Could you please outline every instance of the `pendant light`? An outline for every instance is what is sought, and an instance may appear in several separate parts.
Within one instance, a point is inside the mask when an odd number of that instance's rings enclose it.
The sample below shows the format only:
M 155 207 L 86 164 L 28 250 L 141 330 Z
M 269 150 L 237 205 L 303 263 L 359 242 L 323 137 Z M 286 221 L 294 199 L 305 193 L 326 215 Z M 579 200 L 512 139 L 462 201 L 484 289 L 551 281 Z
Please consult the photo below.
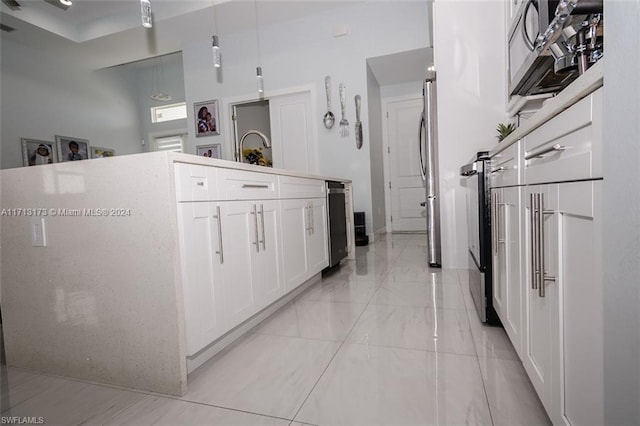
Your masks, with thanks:
M 151 4 L 150 0 L 140 0 L 141 12 L 141 16 L 142 26 L 145 28 L 152 28 L 153 25 L 152 18 Z
M 256 41 L 257 49 L 258 65 L 256 69 L 257 90 L 259 98 L 262 99 L 264 96 L 264 84 L 262 72 L 262 68 L 260 65 L 261 61 L 260 52 L 260 47 L 259 26 L 258 15 L 257 0 L 254 0 L 254 4 L 256 25 Z
M 221 55 L 218 37 L 215 33 L 212 37 L 212 52 L 213 64 L 215 68 L 221 68 Z M 218 31 L 217 30 L 217 25 L 215 7 L 215 3 L 212 7 L 213 13 L 214 32 Z
M 152 89 L 151 93 L 150 98 L 156 101 L 163 102 L 167 102 L 172 100 L 172 96 L 160 89 L 165 85 L 164 76 L 164 70 L 162 62 L 162 57 L 159 57 L 155 63 L 152 75 Z

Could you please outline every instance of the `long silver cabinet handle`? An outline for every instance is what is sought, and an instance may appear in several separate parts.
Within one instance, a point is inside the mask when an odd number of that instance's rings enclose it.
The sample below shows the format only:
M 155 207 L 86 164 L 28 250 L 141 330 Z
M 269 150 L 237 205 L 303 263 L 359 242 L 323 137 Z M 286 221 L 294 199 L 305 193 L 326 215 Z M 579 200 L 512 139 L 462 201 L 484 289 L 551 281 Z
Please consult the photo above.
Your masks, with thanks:
M 525 160 L 529 160 L 533 158 L 541 157 L 551 152 L 562 151 L 563 151 L 567 148 L 559 144 L 555 144 L 555 145 L 540 150 L 525 154 Z
M 491 199 L 491 204 L 493 208 L 493 228 L 491 233 L 493 234 L 493 252 L 498 254 L 498 193 L 493 191 Z
M 311 234 L 314 235 L 315 233 L 315 223 L 314 216 L 313 205 L 311 202 L 309 206 L 309 211 L 311 222 Z
M 532 193 L 530 195 L 530 231 L 531 253 L 531 286 L 532 290 L 537 290 L 537 278 L 536 274 L 537 260 L 537 243 L 536 245 L 537 234 L 536 227 L 537 229 L 536 212 L 536 194 Z
M 538 200 L 538 248 L 539 252 L 538 257 L 539 272 L 538 277 L 538 281 L 539 297 L 545 297 L 545 287 L 543 278 L 544 274 L 545 264 L 544 259 L 545 251 L 544 240 L 545 242 L 544 233 L 544 215 L 542 214 L 544 207 L 544 194 L 540 193 L 541 194 L 537 194 Z
M 264 211 L 263 204 L 261 204 L 260 207 L 260 211 L 259 213 L 261 217 L 262 234 L 262 238 L 263 250 L 266 250 L 266 245 L 265 228 Z
M 311 228 L 310 224 L 309 207 L 308 203 L 305 207 L 305 231 L 309 231 L 309 233 Z
M 267 184 L 263 185 L 259 184 L 244 184 L 243 183 L 242 188 L 260 188 L 264 189 L 269 188 L 269 185 Z
M 213 218 L 217 219 L 218 234 L 218 240 L 219 250 L 215 252 L 220 256 L 220 264 L 224 264 L 223 244 L 221 219 L 220 206 L 216 206 L 216 214 Z
M 255 203 L 253 206 L 253 211 L 249 213 L 254 216 L 255 242 L 251 243 L 256 245 L 256 252 L 260 252 L 259 245 L 258 227 L 257 214 L 257 209 Z

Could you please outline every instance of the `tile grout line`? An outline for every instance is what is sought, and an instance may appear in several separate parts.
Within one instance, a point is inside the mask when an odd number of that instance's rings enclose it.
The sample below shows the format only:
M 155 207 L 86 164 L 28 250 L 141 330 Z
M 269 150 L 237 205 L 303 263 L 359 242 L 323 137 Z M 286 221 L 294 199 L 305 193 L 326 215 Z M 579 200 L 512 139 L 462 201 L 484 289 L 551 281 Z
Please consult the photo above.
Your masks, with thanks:
M 382 284 L 377 284 L 375 291 L 371 295 L 368 301 L 364 307 L 343 339 L 335 352 L 312 387 L 303 401 L 300 405 L 298 409 L 293 416 L 292 422 L 295 420 L 322 378 L 333 362 L 337 355 L 340 351 L 344 345 L 358 322 L 362 316 L 369 305 L 375 294 Z M 387 275 L 388 265 L 384 269 L 383 277 Z
M 465 309 L 469 327 L 470 327 L 471 338 L 474 348 L 476 352 L 476 356 L 475 356 L 478 367 L 486 402 L 489 413 L 491 424 L 495 426 L 495 422 L 493 418 L 493 414 L 486 387 L 485 379 L 482 373 L 478 351 L 476 343 L 471 325 L 471 320 L 469 310 Z M 465 301 L 465 307 L 467 300 L 462 294 Z M 458 273 L 460 284 L 462 284 L 462 279 L 461 281 Z

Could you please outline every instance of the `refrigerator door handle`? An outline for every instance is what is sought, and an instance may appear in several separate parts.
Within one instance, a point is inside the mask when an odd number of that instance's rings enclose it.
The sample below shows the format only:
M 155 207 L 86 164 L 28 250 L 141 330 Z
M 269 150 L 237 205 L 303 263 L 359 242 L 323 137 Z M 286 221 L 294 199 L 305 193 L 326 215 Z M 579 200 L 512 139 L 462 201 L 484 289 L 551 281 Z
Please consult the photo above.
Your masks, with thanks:
M 426 134 L 425 116 L 424 111 L 421 116 L 419 131 L 419 153 L 420 169 L 422 181 L 426 183 L 426 168 L 424 160 L 423 147 L 423 128 Z

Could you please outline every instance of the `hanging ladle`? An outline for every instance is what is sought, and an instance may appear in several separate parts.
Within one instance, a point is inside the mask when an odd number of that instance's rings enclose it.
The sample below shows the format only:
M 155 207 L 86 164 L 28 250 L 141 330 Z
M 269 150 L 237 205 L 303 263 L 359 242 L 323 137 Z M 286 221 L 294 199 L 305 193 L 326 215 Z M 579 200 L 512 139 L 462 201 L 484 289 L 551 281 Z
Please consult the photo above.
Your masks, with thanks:
M 327 100 L 327 111 L 323 118 L 323 121 L 325 128 L 330 129 L 332 128 L 335 122 L 335 118 L 334 114 L 330 110 L 331 86 L 331 77 L 326 75 L 325 80 L 325 84 Z

